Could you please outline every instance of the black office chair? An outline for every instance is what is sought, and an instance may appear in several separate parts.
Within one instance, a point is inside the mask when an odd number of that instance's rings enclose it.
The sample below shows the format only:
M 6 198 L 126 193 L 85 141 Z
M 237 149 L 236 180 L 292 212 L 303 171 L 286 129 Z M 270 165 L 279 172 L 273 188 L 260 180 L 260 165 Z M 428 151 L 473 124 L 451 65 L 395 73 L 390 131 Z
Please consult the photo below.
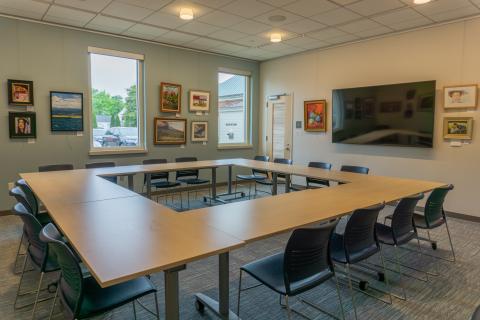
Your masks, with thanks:
M 273 188 L 273 180 L 269 178 L 263 180 L 255 181 L 255 194 L 257 194 L 257 184 L 266 185 L 271 187 L 269 188 Z M 294 163 L 291 159 L 280 158 L 276 158 L 272 161 L 275 163 L 291 165 Z M 277 177 L 277 184 L 285 184 L 286 175 L 278 172 Z M 271 189 L 270 194 L 274 193 Z M 261 190 L 262 192 L 269 193 L 262 190 Z
M 140 298 L 150 294 L 154 294 L 157 319 L 160 319 L 159 314 L 157 295 L 157 291 L 153 283 L 146 277 L 141 277 L 118 284 L 103 288 L 97 283 L 93 277 L 83 275 L 78 259 L 69 247 L 63 242 L 60 234 L 53 224 L 49 224 L 40 231 L 40 240 L 45 243 L 56 258 L 61 270 L 61 274 L 50 314 L 50 318 L 52 317 L 57 298 L 61 300 L 63 307 L 63 311 L 68 319 L 83 319 L 104 313 L 131 302 L 133 303 L 134 315 L 136 319 L 136 312 L 135 301 Z
M 204 179 L 199 178 L 199 170 L 198 169 L 194 170 L 184 170 L 176 171 L 176 181 L 180 183 L 184 183 L 188 186 L 195 186 L 209 184 L 208 189 L 210 196 L 211 194 L 210 180 Z M 199 160 L 195 157 L 180 157 L 175 159 L 175 162 L 192 162 Z M 187 191 L 187 203 L 189 209 L 190 207 L 190 195 L 191 191 Z M 198 189 L 195 189 L 195 197 L 197 197 Z
M 320 179 L 308 177 L 306 177 L 306 185 L 307 189 L 319 188 L 320 187 L 329 187 L 330 185 L 329 181 L 327 180 Z M 328 163 L 320 162 L 309 162 L 308 167 L 317 168 L 328 170 L 331 170 L 332 164 Z
M 116 166 L 115 162 L 98 162 L 96 163 L 89 163 L 84 166 L 88 169 L 101 168 L 115 167 Z M 116 176 L 109 176 L 105 177 L 101 177 L 104 178 L 106 180 L 114 183 L 117 184 L 118 180 Z
M 157 189 L 163 189 L 168 192 L 171 188 L 177 187 L 181 185 L 178 181 L 175 182 L 169 181 L 169 172 L 158 172 L 156 173 L 151 173 L 151 186 Z M 155 164 L 166 164 L 168 160 L 164 159 L 147 159 L 142 161 L 144 165 Z M 146 186 L 147 180 L 146 174 L 144 177 L 144 186 Z M 174 200 L 173 198 L 174 192 L 170 193 L 172 196 L 172 204 Z M 181 195 L 180 196 L 180 202 L 182 202 L 181 192 L 177 194 Z M 165 194 L 165 200 L 167 203 L 167 194 Z
M 368 174 L 369 172 L 369 168 L 360 166 L 344 165 L 342 165 L 340 171 L 347 172 L 357 173 L 362 174 Z
M 280 302 L 283 295 L 290 320 L 292 311 L 306 317 L 302 312 L 291 309 L 289 303 L 289 297 L 297 296 L 322 284 L 326 281 L 333 278 L 335 279 L 338 297 L 340 302 L 341 318 L 344 319 L 343 307 L 336 276 L 330 256 L 329 247 L 330 238 L 337 223 L 337 221 L 313 228 L 303 228 L 294 230 L 286 246 L 285 251 L 250 263 L 241 267 L 240 272 L 237 307 L 237 316 L 240 316 L 240 301 L 242 292 L 259 286 L 259 285 L 242 289 L 242 273 L 245 272 L 267 287 L 280 295 Z M 322 309 L 315 304 L 301 297 L 300 300 L 310 306 L 335 318 L 340 318 Z
M 349 288 L 354 309 L 355 317 L 357 320 L 357 314 L 352 282 L 352 276 L 350 266 L 354 264 L 361 267 L 360 262 L 365 261 L 372 256 L 376 254 L 380 255 L 383 268 L 383 274 L 386 275 L 386 269 L 380 245 L 377 238 L 375 227 L 379 212 L 385 207 L 385 203 L 368 208 L 360 209 L 355 210 L 348 221 L 345 228 L 344 234 L 333 233 L 330 245 L 330 249 L 332 260 L 338 264 L 344 265 Z M 390 292 L 385 292 L 377 288 L 370 287 L 379 292 L 389 294 L 389 302 L 368 293 L 367 291 L 361 291 L 364 293 L 385 303 L 392 304 L 392 296 Z M 388 278 L 384 277 L 388 288 L 389 287 Z M 360 281 L 359 286 L 366 282 Z
M 252 169 L 252 174 L 250 175 L 236 175 L 235 190 L 235 194 L 237 191 L 237 187 L 239 183 L 239 181 L 248 181 L 249 183 L 249 200 L 251 197 L 251 190 L 252 182 L 260 181 L 268 179 L 268 172 L 265 170 Z M 269 156 L 262 156 L 256 156 L 255 155 L 254 160 L 268 162 L 269 160 Z M 256 196 L 256 192 L 254 196 L 255 198 Z
M 69 170 L 73 170 L 74 168 L 72 164 L 55 164 L 51 165 L 47 165 L 39 166 L 38 169 L 39 172 L 58 171 Z

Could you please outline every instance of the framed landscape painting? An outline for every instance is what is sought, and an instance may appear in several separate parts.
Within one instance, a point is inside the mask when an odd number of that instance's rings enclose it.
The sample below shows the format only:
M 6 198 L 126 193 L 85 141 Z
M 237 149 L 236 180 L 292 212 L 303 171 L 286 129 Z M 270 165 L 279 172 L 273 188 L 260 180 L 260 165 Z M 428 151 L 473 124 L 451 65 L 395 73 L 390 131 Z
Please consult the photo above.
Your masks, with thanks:
M 160 112 L 170 112 L 181 113 L 181 103 L 182 89 L 181 85 L 177 84 L 167 83 L 161 82 L 160 95 L 161 99 L 160 104 Z
M 154 144 L 158 144 L 160 145 L 164 144 L 173 145 L 181 145 L 186 143 L 186 130 L 187 120 L 178 118 L 166 118 L 156 117 L 154 120 Z
M 304 101 L 304 131 L 321 132 L 326 132 L 326 100 L 316 100 L 312 101 Z
M 475 83 L 471 85 L 467 85 L 453 86 L 444 87 L 444 108 L 473 108 L 477 106 L 478 87 Z
M 11 139 L 26 138 L 36 138 L 36 114 L 33 112 L 9 112 L 9 135 Z
M 27 106 L 34 106 L 33 81 L 13 80 L 9 79 L 7 82 L 8 88 L 8 102 L 10 105 Z
M 210 92 L 207 91 L 191 90 L 189 94 L 189 110 L 192 112 L 198 112 L 196 111 L 205 112 L 209 112 L 210 100 Z
M 51 91 L 50 94 L 51 122 L 51 131 L 55 132 L 58 131 L 83 131 L 83 93 L 63 92 Z
M 194 142 L 204 142 L 208 141 L 208 122 L 206 121 L 192 121 L 191 126 L 191 140 Z
M 452 139 L 471 140 L 473 136 L 473 117 L 444 117 L 444 139 Z

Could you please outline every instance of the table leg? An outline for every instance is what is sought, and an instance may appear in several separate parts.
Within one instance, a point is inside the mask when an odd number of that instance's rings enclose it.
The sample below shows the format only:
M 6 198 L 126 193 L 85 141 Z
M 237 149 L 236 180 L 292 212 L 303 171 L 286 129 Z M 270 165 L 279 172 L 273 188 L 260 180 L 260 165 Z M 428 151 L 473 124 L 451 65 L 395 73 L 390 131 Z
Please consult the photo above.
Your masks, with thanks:
M 272 195 L 277 195 L 277 186 L 278 188 L 277 181 L 277 174 L 278 173 L 274 172 L 272 174 Z
M 187 267 L 184 265 L 178 267 L 164 271 L 165 287 L 165 315 L 166 319 L 176 320 L 180 319 L 179 310 L 179 281 L 178 272 L 185 269 Z
M 132 175 L 128 175 L 128 188 L 132 191 L 134 191 L 134 178 L 133 180 L 134 176 Z
M 212 198 L 214 200 L 216 200 L 217 196 L 216 189 L 216 167 L 213 167 L 212 170 L 212 183 L 211 181 Z
M 290 191 L 291 176 L 288 174 L 286 174 L 285 177 L 285 193 L 289 193 Z
M 228 194 L 232 194 L 232 166 L 228 166 Z
M 151 183 L 151 173 L 146 173 L 146 185 L 147 189 L 146 194 L 148 199 L 151 199 L 151 190 L 152 192 Z

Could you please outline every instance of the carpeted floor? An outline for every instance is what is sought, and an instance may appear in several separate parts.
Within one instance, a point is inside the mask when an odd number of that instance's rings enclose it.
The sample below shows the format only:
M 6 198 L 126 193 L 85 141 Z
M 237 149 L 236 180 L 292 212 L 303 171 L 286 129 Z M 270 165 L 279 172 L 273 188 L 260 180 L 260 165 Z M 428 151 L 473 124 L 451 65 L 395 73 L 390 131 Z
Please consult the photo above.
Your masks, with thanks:
M 456 263 L 425 257 L 406 251 L 401 251 L 401 261 L 434 271 L 438 268 L 441 275 L 437 277 L 431 277 L 428 283 L 405 277 L 401 280 L 407 291 L 408 300 L 404 301 L 394 298 L 393 305 L 389 305 L 357 292 L 355 295 L 360 319 L 431 319 L 460 320 L 468 319 L 476 306 L 480 304 L 480 224 L 451 218 L 449 221 L 457 257 Z M 0 217 L 0 316 L 2 320 L 31 318 L 31 307 L 14 311 L 13 304 L 20 275 L 13 274 L 13 263 L 22 227 L 19 219 L 13 216 Z M 194 309 L 194 293 L 202 292 L 213 296 L 217 296 L 217 256 L 189 264 L 180 274 L 181 319 L 216 319 L 208 310 L 202 316 Z M 253 243 L 230 254 L 230 304 L 232 309 L 236 309 L 239 267 L 243 264 L 283 250 L 289 233 Z M 278 305 L 278 296 L 264 286 L 242 293 L 241 319 L 287 319 L 286 311 Z M 339 303 L 336 294 L 334 282 L 330 281 L 306 294 L 306 297 L 332 312 L 338 312 Z M 444 229 L 440 228 L 432 233 L 433 238 L 438 239 L 438 251 L 433 251 L 428 244 L 424 243 L 424 249 L 430 253 L 448 256 L 449 250 L 447 237 Z M 113 319 L 133 319 L 132 305 L 127 305 L 98 318 Z M 313 319 L 329 319 L 329 317 L 293 299 L 293 307 L 306 313 Z M 346 314 L 348 319 L 354 319 L 348 288 L 342 286 L 341 293 Z M 356 274 L 368 281 L 371 287 L 385 288 L 385 284 L 375 280 L 376 273 L 366 273 L 358 269 Z M 164 310 L 163 272 L 152 276 L 159 290 L 160 311 Z M 26 277 L 24 290 L 36 288 L 38 277 L 37 272 L 30 272 Z M 47 319 L 52 300 L 39 304 L 37 319 Z M 400 294 L 400 280 L 395 273 L 386 273 L 396 293 Z M 137 307 L 138 319 L 154 319 L 145 311 Z M 55 309 L 55 319 L 63 319 L 60 306 Z M 384 247 L 385 256 L 393 257 L 393 252 L 390 247 Z M 153 307 L 153 298 L 147 297 L 143 299 L 146 305 Z M 33 297 L 27 296 L 19 300 L 20 304 L 30 302 Z M 255 284 L 253 279 L 245 277 L 244 285 Z M 203 205 L 201 201 L 192 201 L 192 206 L 198 207 Z M 297 315 L 293 315 L 293 319 L 303 319 Z M 390 212 L 392 208 L 387 208 L 383 214 Z M 388 295 L 381 295 L 385 300 Z M 373 263 L 379 259 L 372 258 Z

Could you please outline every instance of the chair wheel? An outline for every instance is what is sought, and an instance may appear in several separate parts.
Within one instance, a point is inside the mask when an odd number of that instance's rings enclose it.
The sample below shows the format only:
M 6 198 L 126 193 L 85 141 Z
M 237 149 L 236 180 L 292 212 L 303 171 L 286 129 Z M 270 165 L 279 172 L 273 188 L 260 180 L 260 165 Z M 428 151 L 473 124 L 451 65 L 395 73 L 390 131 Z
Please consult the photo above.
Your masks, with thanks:
M 385 282 L 385 274 L 383 272 L 379 272 L 377 273 L 378 279 L 380 282 Z
M 368 282 L 367 281 L 363 281 L 363 280 L 359 282 L 359 286 L 360 290 L 364 291 L 367 290 L 368 286 Z
M 246 196 L 245 192 L 241 192 L 241 197 L 246 197 Z
M 203 200 L 205 202 L 207 202 L 207 199 L 204 195 Z
M 205 307 L 203 303 L 197 299 L 196 301 L 195 299 L 195 307 L 198 312 L 202 314 L 204 313 Z
M 57 290 L 57 282 L 52 282 L 54 283 L 50 283 L 47 288 L 47 291 L 50 293 L 55 293 Z
M 437 250 L 437 243 L 436 242 L 432 242 L 431 245 L 431 246 L 433 250 Z

